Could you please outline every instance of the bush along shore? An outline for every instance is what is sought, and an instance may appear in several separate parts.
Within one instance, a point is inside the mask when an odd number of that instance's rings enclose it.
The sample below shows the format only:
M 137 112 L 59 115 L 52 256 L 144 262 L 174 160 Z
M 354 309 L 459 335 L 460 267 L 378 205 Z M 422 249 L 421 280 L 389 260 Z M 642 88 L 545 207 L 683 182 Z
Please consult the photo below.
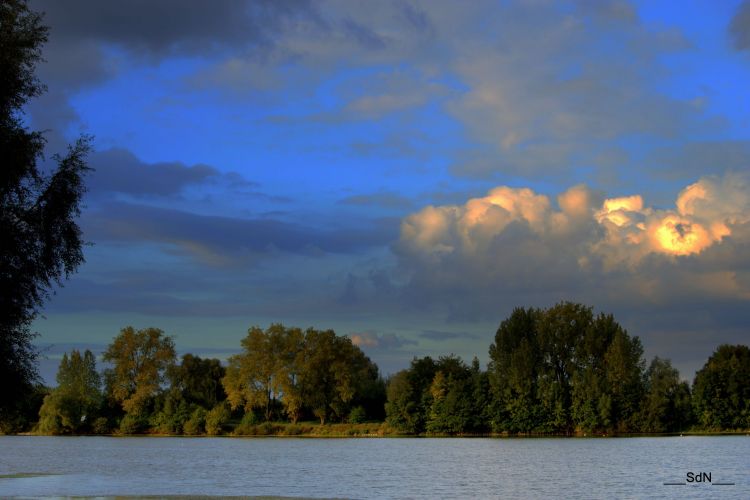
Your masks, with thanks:
M 223 362 L 186 353 L 178 362 L 173 339 L 157 328 L 123 328 L 101 356 L 107 368 L 98 372 L 95 357 L 90 351 L 66 353 L 61 360 L 54 389 L 38 385 L 28 393 L 22 409 L 0 422 L 0 433 L 131 435 L 369 437 L 388 436 L 566 436 L 662 435 L 747 432 L 750 427 L 750 348 L 743 345 L 719 345 L 689 385 L 667 359 L 657 357 L 646 364 L 640 339 L 629 335 L 610 314 L 595 314 L 590 307 L 565 301 L 547 309 L 517 308 L 499 325 L 489 349 L 489 362 L 484 370 L 475 357 L 470 364 L 455 355 L 414 358 L 409 367 L 383 379 L 376 365 L 349 339 L 330 330 L 302 329 L 275 324 L 265 329 L 251 327 L 242 342 L 242 351 Z

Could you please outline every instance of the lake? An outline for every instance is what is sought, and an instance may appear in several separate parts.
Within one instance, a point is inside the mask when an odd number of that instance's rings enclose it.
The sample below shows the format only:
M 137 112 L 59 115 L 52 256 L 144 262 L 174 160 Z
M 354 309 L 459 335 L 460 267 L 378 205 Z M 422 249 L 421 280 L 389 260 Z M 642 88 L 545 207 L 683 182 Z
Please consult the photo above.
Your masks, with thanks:
M 280 438 L 74 437 L 0 436 L 0 496 L 220 495 L 359 498 L 551 498 L 624 498 L 657 497 L 688 498 L 750 498 L 750 436 L 630 438 L 369 438 L 347 439 Z M 710 473 L 711 482 L 686 483 L 688 473 Z

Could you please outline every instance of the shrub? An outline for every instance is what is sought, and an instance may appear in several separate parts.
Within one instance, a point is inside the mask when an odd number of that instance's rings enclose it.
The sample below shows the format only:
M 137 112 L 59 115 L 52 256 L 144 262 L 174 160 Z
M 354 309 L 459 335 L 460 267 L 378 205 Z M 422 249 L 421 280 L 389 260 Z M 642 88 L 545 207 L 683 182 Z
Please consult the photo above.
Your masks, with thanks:
M 243 416 L 240 422 L 235 429 L 234 434 L 239 435 L 253 435 L 257 434 L 256 426 L 258 422 L 257 416 L 251 411 L 247 411 Z
M 363 423 L 366 418 L 366 414 L 365 409 L 361 406 L 355 406 L 351 411 L 348 418 L 348 422 L 354 424 Z
M 126 414 L 121 420 L 119 428 L 119 433 L 124 434 L 139 434 L 144 432 L 148 426 L 146 419 L 142 416 L 137 414 Z
M 92 432 L 95 434 L 110 434 L 112 429 L 108 420 L 106 417 L 100 417 L 95 419 L 92 425 Z
M 201 407 L 197 407 L 193 412 L 189 419 L 185 423 L 183 429 L 184 433 L 188 435 L 196 435 L 203 434 L 205 429 L 206 417 L 206 410 Z
M 205 419 L 205 427 L 207 435 L 220 435 L 222 432 L 224 427 L 232 416 L 226 403 L 220 403 L 207 413 Z

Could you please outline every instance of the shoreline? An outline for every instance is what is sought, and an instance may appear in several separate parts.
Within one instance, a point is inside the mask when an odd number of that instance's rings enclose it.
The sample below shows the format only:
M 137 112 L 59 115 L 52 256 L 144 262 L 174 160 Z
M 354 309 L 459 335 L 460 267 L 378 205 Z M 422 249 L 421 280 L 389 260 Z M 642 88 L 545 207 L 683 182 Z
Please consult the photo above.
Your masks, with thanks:
M 146 433 L 128 434 L 119 433 L 99 434 L 47 434 L 32 432 L 9 434 L 13 436 L 100 437 L 129 438 L 127 437 L 180 438 L 304 438 L 319 439 L 366 438 L 468 438 L 527 439 L 552 438 L 594 439 L 609 438 L 672 437 L 705 436 L 750 436 L 750 430 L 737 430 L 709 431 L 695 430 L 679 432 L 659 433 L 582 433 L 566 434 L 544 433 L 461 433 L 455 434 L 435 433 L 408 434 L 399 432 L 383 423 L 361 424 L 324 424 L 306 425 L 283 423 L 258 424 L 247 433 L 236 433 L 232 431 L 216 435 L 200 434 L 195 435 L 181 434 Z

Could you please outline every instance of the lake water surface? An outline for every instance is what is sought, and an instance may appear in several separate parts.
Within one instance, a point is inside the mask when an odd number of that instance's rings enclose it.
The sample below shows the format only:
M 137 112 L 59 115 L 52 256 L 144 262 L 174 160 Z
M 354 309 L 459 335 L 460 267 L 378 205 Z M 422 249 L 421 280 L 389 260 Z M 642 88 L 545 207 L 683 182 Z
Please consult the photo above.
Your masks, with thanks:
M 410 439 L 404 438 L 366 439 L 254 438 L 56 437 L 0 436 L 0 496 L 216 495 L 363 498 L 637 498 L 650 497 L 693 498 L 750 498 L 750 436 L 571 439 L 509 438 Z M 686 483 L 687 472 L 710 472 L 712 483 L 670 485 L 663 483 Z

